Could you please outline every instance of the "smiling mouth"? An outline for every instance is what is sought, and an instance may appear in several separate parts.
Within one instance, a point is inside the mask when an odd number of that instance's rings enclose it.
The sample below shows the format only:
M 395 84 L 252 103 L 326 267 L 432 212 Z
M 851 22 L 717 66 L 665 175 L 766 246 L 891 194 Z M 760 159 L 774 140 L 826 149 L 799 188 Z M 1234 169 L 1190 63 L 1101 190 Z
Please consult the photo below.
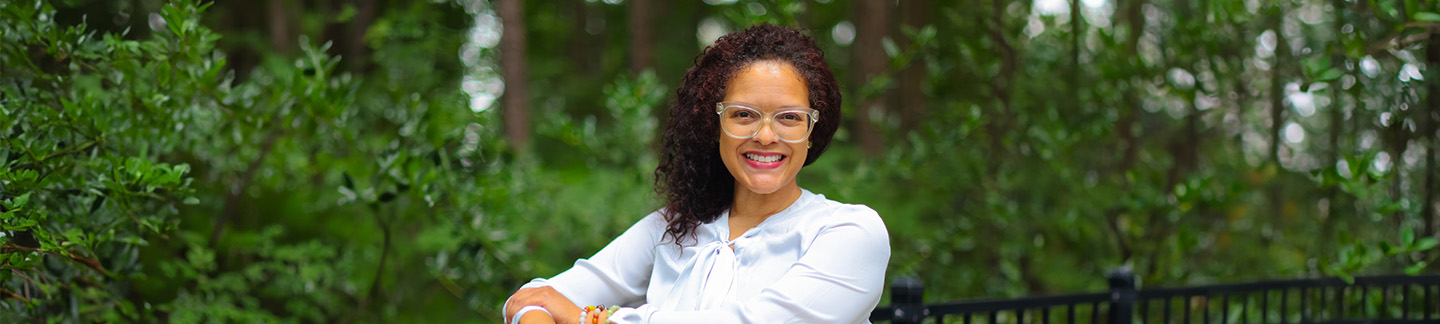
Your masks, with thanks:
M 744 156 L 749 160 L 765 163 L 770 163 L 777 162 L 781 161 L 785 159 L 785 155 L 761 155 L 750 153 L 744 154 Z

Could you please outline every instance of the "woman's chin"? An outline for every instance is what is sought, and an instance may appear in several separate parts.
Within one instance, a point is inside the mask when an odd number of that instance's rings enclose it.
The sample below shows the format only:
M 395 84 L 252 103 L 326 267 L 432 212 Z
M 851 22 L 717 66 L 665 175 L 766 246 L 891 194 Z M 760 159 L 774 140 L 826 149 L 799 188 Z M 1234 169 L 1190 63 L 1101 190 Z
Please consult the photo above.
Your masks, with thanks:
M 742 183 L 743 187 L 752 192 L 758 194 L 762 194 L 762 195 L 774 193 L 785 187 L 785 182 L 778 179 L 754 179 L 746 183 Z

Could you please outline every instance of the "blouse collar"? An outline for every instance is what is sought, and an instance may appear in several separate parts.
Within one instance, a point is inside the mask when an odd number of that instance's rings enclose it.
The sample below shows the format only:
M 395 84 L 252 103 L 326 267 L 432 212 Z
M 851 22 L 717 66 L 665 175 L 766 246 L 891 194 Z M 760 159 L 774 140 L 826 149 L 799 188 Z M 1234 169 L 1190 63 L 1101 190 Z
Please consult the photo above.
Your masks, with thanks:
M 766 231 L 770 225 L 780 223 L 790 218 L 804 210 L 804 206 L 814 199 L 817 195 L 807 190 L 802 188 L 800 196 L 789 206 L 785 209 L 768 217 L 745 234 L 737 238 L 736 241 L 742 239 L 760 234 Z M 734 243 L 729 240 L 730 234 L 728 223 L 728 219 L 730 215 L 730 210 L 726 209 L 716 220 L 709 225 L 714 227 L 714 231 L 718 234 L 717 240 L 726 244 Z

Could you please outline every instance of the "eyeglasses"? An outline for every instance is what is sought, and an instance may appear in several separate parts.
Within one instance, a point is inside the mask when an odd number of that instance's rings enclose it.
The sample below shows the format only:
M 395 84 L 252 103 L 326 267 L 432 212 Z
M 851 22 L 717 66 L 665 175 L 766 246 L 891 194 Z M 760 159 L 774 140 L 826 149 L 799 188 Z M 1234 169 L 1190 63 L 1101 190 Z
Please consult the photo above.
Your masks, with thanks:
M 736 102 L 718 102 L 716 106 L 716 113 L 720 116 L 721 128 L 728 136 L 739 139 L 749 139 L 758 134 L 765 121 L 769 121 L 773 133 L 782 141 L 790 143 L 798 143 L 806 140 L 813 129 L 814 124 L 819 120 L 818 111 L 811 108 L 786 108 L 766 113 L 745 104 Z

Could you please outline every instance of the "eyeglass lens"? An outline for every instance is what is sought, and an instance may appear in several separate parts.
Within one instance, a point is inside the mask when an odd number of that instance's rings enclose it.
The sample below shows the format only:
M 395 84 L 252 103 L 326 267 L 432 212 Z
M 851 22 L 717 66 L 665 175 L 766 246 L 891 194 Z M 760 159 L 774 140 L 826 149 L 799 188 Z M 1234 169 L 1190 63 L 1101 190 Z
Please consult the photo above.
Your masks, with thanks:
M 753 109 L 742 107 L 732 106 L 725 108 L 721 116 L 722 126 L 729 135 L 740 138 L 748 138 L 757 134 L 764 123 L 765 114 Z M 804 139 L 810 131 L 811 126 L 810 115 L 800 110 L 780 110 L 772 113 L 770 125 L 774 133 L 783 140 L 795 141 Z

